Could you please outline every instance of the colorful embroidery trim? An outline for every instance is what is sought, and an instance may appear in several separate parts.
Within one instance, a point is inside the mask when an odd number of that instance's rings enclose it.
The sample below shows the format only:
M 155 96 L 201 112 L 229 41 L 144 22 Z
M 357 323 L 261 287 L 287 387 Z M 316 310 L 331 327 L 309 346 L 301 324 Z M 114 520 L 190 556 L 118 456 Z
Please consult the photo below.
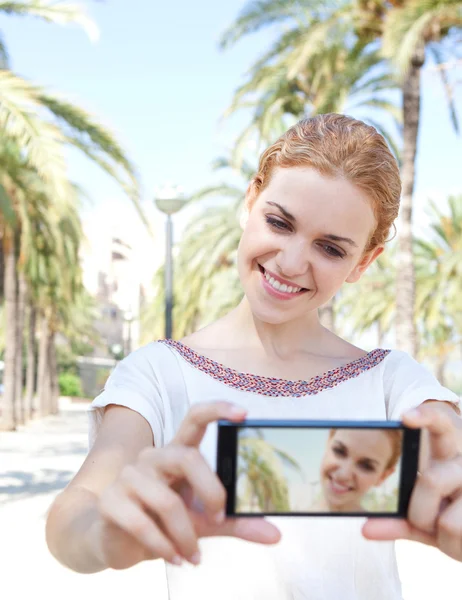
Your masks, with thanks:
M 391 351 L 377 348 L 361 358 L 306 381 L 302 380 L 294 381 L 267 377 L 244 373 L 234 370 L 198 353 L 180 342 L 168 339 L 159 341 L 173 348 L 188 362 L 194 367 L 217 380 L 240 390 L 267 396 L 276 396 L 299 397 L 309 395 L 314 395 L 324 390 L 332 388 L 345 381 L 356 377 L 379 364 Z

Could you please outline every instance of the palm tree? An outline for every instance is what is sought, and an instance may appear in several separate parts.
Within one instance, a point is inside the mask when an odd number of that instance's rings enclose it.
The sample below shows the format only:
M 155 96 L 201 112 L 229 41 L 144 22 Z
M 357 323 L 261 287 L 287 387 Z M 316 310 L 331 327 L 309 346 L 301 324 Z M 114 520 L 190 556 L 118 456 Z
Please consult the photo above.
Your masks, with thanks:
M 284 39 L 290 38 L 292 56 L 300 58 L 291 72 L 302 72 L 319 45 L 330 47 L 331 32 L 344 32 L 343 43 L 345 48 L 363 47 L 374 51 L 383 42 L 382 54 L 388 61 L 389 72 L 400 87 L 402 99 L 403 140 L 402 165 L 403 188 L 400 235 L 398 241 L 397 311 L 396 322 L 398 346 L 414 355 L 417 350 L 417 337 L 414 314 L 415 294 L 415 280 L 411 223 L 412 219 L 412 199 L 415 176 L 415 161 L 420 120 L 420 75 L 426 60 L 432 59 L 442 66 L 447 57 L 454 54 L 462 22 L 460 0 L 404 0 L 397 2 L 355 0 L 345 3 L 327 5 L 317 1 L 283 0 L 259 0 L 248 4 L 223 37 L 223 44 L 228 45 L 247 35 L 270 25 L 292 25 L 290 32 L 284 32 L 274 47 L 271 59 L 282 56 L 287 49 Z M 457 121 L 452 95 L 448 94 L 450 115 L 457 129 Z M 439 68 L 446 91 L 450 86 L 447 70 Z M 342 61 L 332 72 L 334 78 L 345 70 Z M 370 65 L 375 71 L 376 65 Z
M 462 347 L 462 322 L 460 307 L 460 299 L 462 295 L 462 196 L 449 196 L 448 203 L 449 214 L 445 213 L 435 202 L 430 202 L 429 207 L 432 218 L 429 237 L 417 240 L 415 249 L 417 282 L 416 309 L 422 316 L 421 336 L 423 343 L 423 353 L 436 360 L 437 370 L 440 381 L 444 381 L 444 370 L 449 356 L 456 346 Z
M 364 333 L 375 326 L 377 330 L 377 347 L 382 347 L 385 335 L 391 331 L 396 313 L 396 292 L 395 288 L 396 274 L 396 252 L 395 248 L 390 248 L 387 252 L 381 255 L 370 268 L 360 281 L 342 290 L 336 305 L 336 316 L 346 334 L 355 335 Z
M 258 507 L 261 512 L 290 512 L 290 507 L 288 486 L 284 474 L 283 465 L 301 474 L 301 467 L 288 453 L 276 447 L 265 440 L 262 431 L 257 429 L 245 429 L 239 432 L 238 457 L 238 484 L 243 490 L 238 499 L 238 511 L 251 511 Z
M 375 48 L 359 39 L 349 44 L 344 43 L 348 25 L 342 19 L 319 21 L 314 16 L 302 23 L 294 15 L 295 25 L 279 37 L 267 53 L 254 64 L 249 71 L 247 81 L 236 91 L 231 106 L 225 114 L 229 115 L 241 109 L 251 109 L 253 113 L 251 120 L 237 140 L 235 154 L 237 161 L 242 156 L 247 140 L 257 137 L 260 147 L 282 134 L 291 125 L 302 116 L 333 112 L 347 112 L 367 121 L 383 134 L 394 151 L 398 155 L 395 137 L 400 128 L 400 110 L 389 98 L 397 85 L 386 69 L 386 63 Z M 222 45 L 226 46 L 234 40 L 231 29 L 223 36 Z M 294 13 L 303 11 L 300 4 L 296 7 L 289 1 Z
M 433 202 L 429 204 L 432 220 L 429 233 L 424 237 L 415 239 L 414 248 L 416 275 L 416 300 L 415 311 L 419 334 L 418 343 L 420 355 L 436 361 L 436 372 L 440 380 L 444 381 L 444 371 L 449 355 L 457 345 L 462 346 L 462 320 L 460 312 L 460 300 L 462 293 L 462 197 L 449 196 L 448 201 L 449 215 Z M 397 276 L 396 259 L 396 248 L 392 247 L 378 259 L 361 280 L 341 295 L 338 305 L 339 312 L 338 316 L 345 330 L 361 333 L 370 329 L 373 325 L 377 326 L 379 334 L 378 346 L 382 346 L 383 336 L 391 330 L 397 308 L 395 280 Z
M 4 264 L 5 319 L 7 323 L 4 378 L 5 388 L 2 412 L 3 427 L 13 428 L 18 421 L 17 400 L 22 391 L 22 360 L 25 284 L 22 276 L 29 260 L 35 260 L 40 269 L 39 278 L 45 279 L 57 268 L 51 266 L 53 257 L 60 264 L 74 242 L 69 242 L 69 233 L 60 229 L 65 226 L 66 210 L 73 212 L 74 191 L 67 174 L 64 152 L 66 146 L 76 147 L 118 182 L 133 202 L 143 218 L 139 203 L 139 189 L 134 168 L 113 135 L 94 118 L 83 110 L 14 74 L 9 68 L 5 46 L 0 39 L 0 125 L 2 132 L 0 183 L 0 235 Z M 55 23 L 76 23 L 90 31 L 95 31 L 95 27 L 78 7 L 49 0 L 0 2 L 0 10 L 7 14 L 30 15 Z M 46 350 L 53 362 L 53 327 L 43 325 L 42 332 L 48 328 L 50 339 L 40 352 L 42 371 L 47 363 L 44 358 Z M 72 298 L 70 291 L 73 284 L 67 280 L 61 287 L 66 292 L 59 296 L 64 303 Z M 73 273 L 72 267 L 79 263 L 75 252 L 72 261 L 67 263 L 66 276 Z M 56 299 L 51 298 L 47 307 L 52 315 Z M 28 397 L 30 401 L 32 371 L 29 375 Z M 57 237 L 47 237 L 43 233 L 57 232 Z M 52 248 L 47 244 L 49 239 L 53 240 Z M 42 335 L 43 345 L 48 333 Z M 49 255 L 39 254 L 45 249 Z M 40 225 L 35 231 L 33 223 Z M 35 321 L 32 312 L 31 325 Z M 25 411 L 21 407 L 19 417 Z
M 253 173 L 251 166 L 244 162 L 238 171 L 235 163 L 225 158 L 219 158 L 214 163 L 215 170 L 232 169 L 243 183 L 222 183 L 202 188 L 192 197 L 192 202 L 206 204 L 208 200 L 213 200 L 215 205 L 204 207 L 200 213 L 195 215 L 186 229 L 175 255 L 174 306 L 174 337 L 178 338 L 222 316 L 238 304 L 243 294 L 235 268 L 236 253 L 241 233 L 239 218 L 243 205 L 246 186 Z M 145 336 L 144 340 L 163 337 L 163 267 L 155 274 L 153 302 L 142 313 L 142 328 Z

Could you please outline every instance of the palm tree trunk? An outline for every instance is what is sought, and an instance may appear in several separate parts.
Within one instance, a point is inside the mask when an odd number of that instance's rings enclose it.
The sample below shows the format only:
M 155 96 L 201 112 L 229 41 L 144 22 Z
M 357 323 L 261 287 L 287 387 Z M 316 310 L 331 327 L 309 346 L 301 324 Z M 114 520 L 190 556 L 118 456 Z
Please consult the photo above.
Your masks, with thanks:
M 36 367 L 36 308 L 29 296 L 28 305 L 29 303 L 28 316 L 28 330 L 27 353 L 26 393 L 25 405 L 26 419 L 30 419 L 34 418 L 37 412 L 35 389 Z
M 41 316 L 40 335 L 39 345 L 38 368 L 38 379 L 37 383 L 38 401 L 38 415 L 40 418 L 49 414 L 49 363 L 49 345 L 48 341 L 49 335 L 49 328 L 47 316 L 43 315 Z
M 1 426 L 2 430 L 15 431 L 17 423 L 17 408 L 15 400 L 16 384 L 15 386 L 16 364 L 16 310 L 17 306 L 16 271 L 16 262 L 15 239 L 14 233 L 6 229 L 3 240 L 4 260 L 4 291 L 5 299 L 4 304 L 6 328 L 5 333 L 5 346 L 4 375 L 3 379 L 4 387 L 4 392 L 1 409 Z
M 25 312 L 26 282 L 22 273 L 18 271 L 17 284 L 17 306 L 16 329 L 16 352 L 15 385 L 15 400 L 17 408 L 17 420 L 19 424 L 23 424 L 26 418 L 25 413 L 23 389 L 23 350 L 24 330 Z
M 396 307 L 396 342 L 398 348 L 416 356 L 418 351 L 416 326 L 414 317 L 415 295 L 415 276 L 413 250 L 412 223 L 412 205 L 415 177 L 415 164 L 420 114 L 420 76 L 425 57 L 424 44 L 417 47 L 411 60 L 409 71 L 402 87 L 403 101 L 403 123 L 402 192 L 400 222 L 400 230 L 398 239 Z
M 382 326 L 380 322 L 380 320 L 379 319 L 376 323 L 377 327 L 377 348 L 381 348 L 383 347 L 384 339 L 384 335 Z
M 445 371 L 447 357 L 444 354 L 440 356 L 439 356 L 437 360 L 436 372 L 436 376 L 441 385 L 445 386 Z
M 58 378 L 57 361 L 55 339 L 55 334 L 51 334 L 49 338 L 49 366 L 50 378 L 50 411 L 52 415 L 58 414 L 59 410 L 59 389 Z

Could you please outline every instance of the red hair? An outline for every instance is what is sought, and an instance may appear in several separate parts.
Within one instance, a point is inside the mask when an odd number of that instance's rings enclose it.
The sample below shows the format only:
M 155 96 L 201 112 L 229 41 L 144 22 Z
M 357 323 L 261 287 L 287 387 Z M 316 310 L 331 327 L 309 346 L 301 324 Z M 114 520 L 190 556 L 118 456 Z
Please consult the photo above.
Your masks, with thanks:
M 275 168 L 312 167 L 323 175 L 330 177 L 342 177 L 366 193 L 371 200 L 377 224 L 365 249 L 366 252 L 384 244 L 387 240 L 392 225 L 398 214 L 401 191 L 401 183 L 398 165 L 385 140 L 374 128 L 358 120 L 340 114 L 323 114 L 300 121 L 287 131 L 261 155 L 258 171 L 250 183 L 247 193 L 247 202 L 251 205 L 262 191 L 267 187 Z

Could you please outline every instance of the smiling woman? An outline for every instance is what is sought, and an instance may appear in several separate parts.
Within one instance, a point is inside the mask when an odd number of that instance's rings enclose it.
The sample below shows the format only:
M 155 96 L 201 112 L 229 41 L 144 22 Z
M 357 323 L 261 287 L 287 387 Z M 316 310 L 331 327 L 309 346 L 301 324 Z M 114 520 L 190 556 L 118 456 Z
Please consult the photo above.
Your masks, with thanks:
M 379 348 L 368 352 L 335 335 L 319 323 L 318 311 L 345 283 L 355 283 L 382 251 L 399 208 L 400 184 L 398 165 L 381 136 L 366 124 L 341 115 L 320 115 L 294 125 L 264 153 L 247 192 L 242 235 L 238 250 L 238 272 L 245 293 L 241 303 L 223 318 L 179 341 L 162 340 L 135 351 L 119 364 L 91 408 L 91 451 L 80 472 L 51 509 L 47 527 L 50 550 L 69 567 L 83 572 L 128 567 L 146 559 L 166 559 L 170 599 L 192 598 L 231 600 L 277 600 L 311 598 L 317 600 L 402 600 L 393 544 L 365 541 L 359 521 L 281 518 L 272 520 L 225 519 L 226 494 L 213 469 L 216 462 L 217 420 L 268 419 L 347 420 L 407 420 L 408 426 L 433 428 L 431 454 L 436 462 L 427 464 L 411 500 L 408 520 L 391 537 L 386 528 L 365 528 L 368 537 L 393 539 L 401 534 L 436 546 L 461 561 L 462 472 L 457 454 L 457 415 L 450 421 L 444 400 L 456 407 L 458 399 L 407 353 Z M 360 505 L 364 493 L 389 475 L 394 463 L 393 443 L 385 434 L 370 438 L 338 431 L 331 434 L 321 476 L 328 504 Z M 254 466 L 254 491 L 285 502 L 285 493 L 274 495 L 274 474 L 260 446 L 251 447 L 246 456 Z M 431 399 L 436 401 L 424 420 L 406 416 L 407 411 Z

